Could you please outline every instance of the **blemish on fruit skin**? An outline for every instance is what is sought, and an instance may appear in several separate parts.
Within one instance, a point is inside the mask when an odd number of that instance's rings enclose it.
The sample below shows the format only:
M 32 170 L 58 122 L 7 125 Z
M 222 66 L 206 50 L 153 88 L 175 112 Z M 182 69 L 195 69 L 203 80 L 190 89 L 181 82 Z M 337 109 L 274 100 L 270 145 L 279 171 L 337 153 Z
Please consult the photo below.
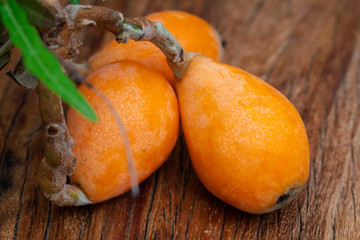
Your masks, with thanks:
M 275 204 L 277 204 L 275 205 L 281 204 L 287 201 L 291 196 L 290 194 L 286 193 L 280 196 L 279 197 L 276 202 Z
M 200 114 L 197 119 L 196 122 L 197 120 L 197 125 L 199 129 L 203 129 L 205 128 L 211 123 L 210 120 L 207 115 L 203 113 L 204 114 Z
M 75 193 L 73 191 L 72 195 L 71 195 L 74 200 L 79 200 L 79 196 Z

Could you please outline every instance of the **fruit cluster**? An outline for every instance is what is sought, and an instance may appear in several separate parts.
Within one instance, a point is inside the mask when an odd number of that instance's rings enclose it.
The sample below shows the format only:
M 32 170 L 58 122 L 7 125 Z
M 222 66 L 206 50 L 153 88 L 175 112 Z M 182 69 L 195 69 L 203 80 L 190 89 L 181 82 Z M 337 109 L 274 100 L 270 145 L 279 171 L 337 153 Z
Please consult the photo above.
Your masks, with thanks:
M 214 28 L 203 20 L 193 15 L 177 11 L 164 11 L 147 16 L 150 20 L 161 22 L 174 36 L 187 52 L 200 53 L 191 58 L 188 68 L 175 78 L 162 52 L 151 43 L 131 41 L 127 44 L 119 44 L 113 41 L 103 50 L 90 59 L 90 69 L 92 73 L 87 80 L 105 95 L 115 108 L 125 126 L 129 143 L 133 156 L 138 182 L 142 182 L 164 163 L 172 151 L 179 133 L 180 116 L 183 131 L 193 167 L 200 180 L 211 193 L 232 206 L 251 213 L 261 214 L 280 208 L 297 194 L 306 183 L 309 172 L 309 145 L 305 128 L 300 116 L 293 105 L 278 91 L 262 80 L 242 70 L 219 62 L 222 54 L 220 38 Z M 118 130 L 116 120 L 103 101 L 90 89 L 82 85 L 79 89 L 96 111 L 100 120 L 95 123 L 89 122 L 70 108 L 67 118 L 69 131 L 74 139 L 75 145 L 73 151 L 77 159 L 75 172 L 70 179 L 82 188 L 92 202 L 100 202 L 119 195 L 131 189 L 131 184 L 126 155 L 126 147 L 123 143 L 123 137 Z

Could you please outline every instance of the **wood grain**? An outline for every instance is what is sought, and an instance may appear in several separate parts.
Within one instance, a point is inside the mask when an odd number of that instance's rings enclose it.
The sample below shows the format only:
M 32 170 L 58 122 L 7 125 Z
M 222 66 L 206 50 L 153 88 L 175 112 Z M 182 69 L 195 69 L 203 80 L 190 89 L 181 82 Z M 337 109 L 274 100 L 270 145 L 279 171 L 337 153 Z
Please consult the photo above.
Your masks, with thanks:
M 104 203 L 83 207 L 58 207 L 50 203 L 42 194 L 36 182 L 37 166 L 43 154 L 42 144 L 44 137 L 41 127 L 36 92 L 25 90 L 8 79 L 5 74 L 6 68 L 1 72 L 0 91 L 0 239 L 360 239 L 360 24 L 360 2 L 352 0 L 273 0 L 269 1 L 223 0 L 133 0 L 111 1 L 91 1 L 114 8 L 131 17 L 144 15 L 151 12 L 167 9 L 180 9 L 200 16 L 215 26 L 226 43 L 223 61 L 241 68 L 261 77 L 284 93 L 294 104 L 303 118 L 308 132 L 311 150 L 311 172 L 308 185 L 295 200 L 283 209 L 264 215 L 253 215 L 242 212 L 216 199 L 202 186 L 191 167 L 184 140 L 180 137 L 172 155 L 162 167 L 141 185 L 140 195 L 133 199 L 129 193 Z M 84 34 L 85 44 L 80 59 L 84 59 L 102 46 L 110 37 L 98 30 L 89 30 Z

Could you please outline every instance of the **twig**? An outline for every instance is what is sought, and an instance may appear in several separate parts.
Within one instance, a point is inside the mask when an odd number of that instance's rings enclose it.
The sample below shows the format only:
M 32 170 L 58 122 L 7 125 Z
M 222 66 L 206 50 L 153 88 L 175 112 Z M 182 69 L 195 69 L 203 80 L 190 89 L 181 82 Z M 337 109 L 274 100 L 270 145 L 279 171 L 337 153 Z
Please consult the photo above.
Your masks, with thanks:
M 82 205 L 91 203 L 83 192 L 77 187 L 66 184 L 66 176 L 70 175 L 73 173 L 76 162 L 76 160 L 71 150 L 74 144 L 73 140 L 69 134 L 65 121 L 61 100 L 59 97 L 49 90 L 46 86 L 41 83 L 38 84 L 37 90 L 39 97 L 39 103 L 43 124 L 45 126 L 47 141 L 45 155 L 38 170 L 38 181 L 44 193 L 44 195 L 54 202 L 59 205 Z
M 74 144 L 73 140 L 69 134 L 65 120 L 61 98 L 52 92 L 43 84 L 39 83 L 37 90 L 39 98 L 39 106 L 43 124 L 45 128 L 47 141 L 46 144 L 45 156 L 40 164 L 38 171 L 38 181 L 43 191 L 45 196 L 55 203 L 60 206 L 67 205 L 77 206 L 91 203 L 81 189 L 75 186 L 66 183 L 67 177 L 73 173 L 76 163 L 76 159 L 72 152 Z M 59 58 L 64 59 L 72 56 L 77 53 L 79 44 L 75 44 L 77 40 L 73 38 L 74 31 L 61 31 L 67 24 L 61 23 L 55 29 L 44 38 L 50 46 L 53 44 L 51 37 L 55 37 L 58 44 L 64 44 L 68 47 L 58 48 L 54 51 Z M 47 0 L 46 3 L 59 15 L 61 11 L 57 0 Z
M 107 8 L 96 6 L 68 5 L 65 9 L 67 13 L 69 26 L 71 28 L 75 28 L 79 29 L 88 26 L 101 28 L 113 33 L 116 35 L 116 40 L 120 43 L 127 43 L 131 39 L 138 41 L 149 41 L 153 43 L 161 49 L 169 61 L 180 63 L 184 61 L 184 51 L 180 44 L 164 26 L 159 22 L 153 22 L 145 18 L 138 18 L 132 19 L 124 18 L 121 13 Z

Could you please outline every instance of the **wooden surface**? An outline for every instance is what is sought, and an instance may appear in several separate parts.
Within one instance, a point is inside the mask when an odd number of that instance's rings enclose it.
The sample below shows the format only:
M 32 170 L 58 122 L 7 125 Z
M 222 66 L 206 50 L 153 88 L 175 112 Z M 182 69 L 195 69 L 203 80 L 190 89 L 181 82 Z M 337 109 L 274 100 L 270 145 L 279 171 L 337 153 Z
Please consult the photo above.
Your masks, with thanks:
M 40 127 L 40 120 L 36 92 L 22 89 L 7 78 L 2 70 L 0 83 L 0 239 L 360 239 L 360 31 L 360 0 L 259 0 L 255 1 L 241 0 L 153 0 L 108 0 L 103 4 L 121 10 L 126 16 L 133 17 L 164 9 L 180 9 L 199 15 L 215 26 L 226 43 L 224 61 L 260 76 L 285 94 L 294 104 L 303 118 L 308 132 L 311 150 L 311 165 L 310 178 L 307 186 L 296 199 L 285 208 L 266 215 L 251 215 L 235 209 L 212 196 L 200 183 L 191 166 L 184 142 L 181 136 L 172 155 L 163 166 L 140 186 L 141 191 L 138 197 L 132 198 L 129 193 L 101 204 L 83 207 L 58 207 L 50 203 L 43 195 L 36 182 L 37 166 L 42 156 L 41 143 L 45 140 Z M 82 57 L 86 57 L 101 46 L 100 42 L 108 40 L 100 31 L 85 41 L 88 45 L 83 48 Z M 88 36 L 95 31 L 87 31 Z

